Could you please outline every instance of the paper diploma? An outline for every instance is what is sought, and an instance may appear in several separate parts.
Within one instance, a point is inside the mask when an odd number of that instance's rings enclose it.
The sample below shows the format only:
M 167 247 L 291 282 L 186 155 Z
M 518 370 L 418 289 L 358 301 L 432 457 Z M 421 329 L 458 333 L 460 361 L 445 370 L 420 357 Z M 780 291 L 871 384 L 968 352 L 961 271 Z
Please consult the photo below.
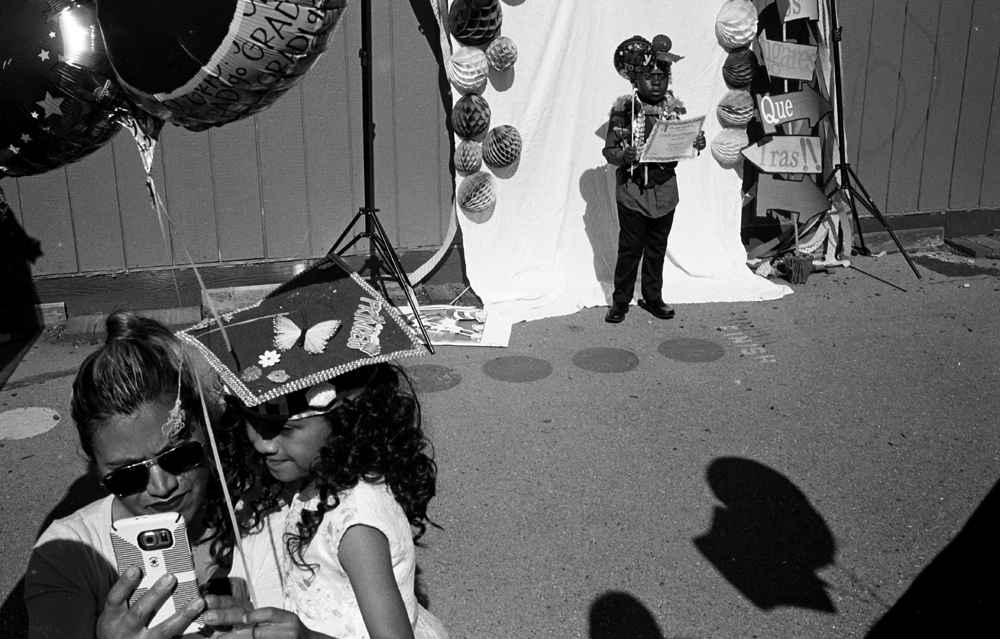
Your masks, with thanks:
M 660 120 L 656 122 L 643 148 L 639 159 L 639 163 L 665 163 L 696 157 L 697 151 L 693 145 L 702 127 L 706 116 L 700 116 L 695 118 L 665 121 Z

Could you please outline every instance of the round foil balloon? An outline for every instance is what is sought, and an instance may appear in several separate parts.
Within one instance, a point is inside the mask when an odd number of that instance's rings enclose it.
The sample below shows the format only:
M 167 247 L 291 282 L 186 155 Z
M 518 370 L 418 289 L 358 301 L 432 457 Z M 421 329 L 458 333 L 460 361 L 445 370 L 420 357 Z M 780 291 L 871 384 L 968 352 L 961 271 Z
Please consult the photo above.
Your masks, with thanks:
M 493 40 L 489 45 L 486 51 L 486 55 L 490 66 L 498 72 L 503 72 L 513 66 L 517 59 L 518 51 L 516 46 L 511 38 L 504 36 L 500 36 Z
M 731 128 L 745 127 L 753 117 L 755 107 L 753 98 L 747 90 L 731 90 L 724 95 L 717 108 L 717 114 L 720 122 L 723 126 Z
M 114 110 L 121 104 L 120 92 L 109 62 L 97 22 L 96 3 L 83 0 L 5 0 L 0 11 L 0 176 L 18 177 L 41 173 L 81 159 L 107 143 L 120 129 Z
M 620 75 L 631 82 L 635 81 L 637 75 L 653 63 L 654 51 L 650 42 L 640 36 L 636 35 L 623 42 L 616 48 L 613 59 L 615 68 Z
M 472 93 L 481 94 L 487 85 L 488 70 L 487 55 L 481 49 L 467 47 L 458 50 L 451 57 L 450 61 L 451 71 L 450 78 L 455 87 L 464 94 Z
M 749 139 L 744 129 L 724 128 L 716 135 L 711 144 L 711 153 L 718 163 L 724 168 L 734 168 L 742 162 L 743 158 L 741 151 L 749 145 Z
M 251 0 L 100 0 L 98 16 L 112 65 L 125 93 L 144 110 L 169 122 L 197 131 L 229 123 L 266 109 L 305 74 L 322 54 L 345 8 L 347 0 L 285 0 L 280 2 Z
M 489 129 L 491 110 L 487 101 L 479 95 L 473 94 L 468 94 L 455 103 L 452 113 L 452 123 L 456 134 L 461 138 L 470 139 L 480 136 Z
M 748 0 L 728 0 L 721 8 L 716 20 L 715 31 L 719 44 L 728 49 L 733 49 L 749 45 L 756 36 L 757 28 L 757 11 L 753 3 Z
M 466 177 L 459 186 L 457 194 L 458 203 L 465 211 L 476 212 L 485 210 L 496 202 L 496 197 L 494 181 L 492 175 L 486 172 L 477 172 Z
M 509 166 L 518 160 L 522 146 L 522 139 L 517 129 L 510 125 L 501 125 L 490 130 L 482 143 L 483 161 L 491 167 L 498 168 Z
M 452 35 L 458 42 L 470 46 L 475 46 L 488 43 L 498 35 L 502 22 L 502 12 L 499 0 L 454 0 L 449 11 L 449 24 Z
M 462 140 L 457 146 L 454 158 L 455 167 L 458 172 L 469 173 L 479 171 L 483 163 L 482 148 L 481 143 L 471 140 Z

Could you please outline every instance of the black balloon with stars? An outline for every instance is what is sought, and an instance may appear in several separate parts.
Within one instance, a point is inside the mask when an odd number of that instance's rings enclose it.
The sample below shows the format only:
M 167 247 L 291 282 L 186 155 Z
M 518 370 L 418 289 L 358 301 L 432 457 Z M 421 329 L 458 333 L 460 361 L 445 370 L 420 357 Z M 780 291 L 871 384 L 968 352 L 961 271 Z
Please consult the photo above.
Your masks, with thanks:
M 123 104 L 120 89 L 114 76 L 98 23 L 94 0 L 6 0 L 0 7 L 0 176 L 20 177 L 41 173 L 81 159 L 106 143 L 121 129 L 118 120 Z

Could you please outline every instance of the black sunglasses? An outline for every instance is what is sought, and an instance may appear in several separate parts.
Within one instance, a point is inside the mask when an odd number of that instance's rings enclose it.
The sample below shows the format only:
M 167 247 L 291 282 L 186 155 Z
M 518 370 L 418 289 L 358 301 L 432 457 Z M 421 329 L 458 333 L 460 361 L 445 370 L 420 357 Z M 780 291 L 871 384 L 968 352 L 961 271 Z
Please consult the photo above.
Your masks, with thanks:
M 204 448 L 201 442 L 194 441 L 188 441 L 153 458 L 125 466 L 112 471 L 103 477 L 102 482 L 106 489 L 118 496 L 130 495 L 144 491 L 149 481 L 149 467 L 155 464 L 167 472 L 176 475 L 189 470 L 200 464 L 204 456 Z

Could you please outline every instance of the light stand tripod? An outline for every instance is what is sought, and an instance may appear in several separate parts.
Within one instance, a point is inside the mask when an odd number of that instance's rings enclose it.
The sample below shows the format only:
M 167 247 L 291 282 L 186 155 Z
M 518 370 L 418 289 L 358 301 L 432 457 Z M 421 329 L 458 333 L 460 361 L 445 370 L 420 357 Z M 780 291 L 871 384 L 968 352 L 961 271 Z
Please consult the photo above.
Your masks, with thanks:
M 856 232 L 860 245 L 859 253 L 866 256 L 872 254 L 865 245 L 859 222 L 857 202 L 864 206 L 882 225 L 887 231 L 918 279 L 923 279 L 907 253 L 880 211 L 861 183 L 846 157 L 846 138 L 843 114 L 842 70 L 840 49 L 841 29 L 838 24 L 836 0 L 829 0 L 833 65 L 835 88 L 835 105 L 834 120 L 837 131 L 839 150 L 839 162 L 823 183 L 822 189 L 826 194 L 828 185 L 839 174 L 839 184 L 834 191 L 841 191 L 851 208 Z
M 362 76 L 364 185 L 365 197 L 364 204 L 327 253 L 342 255 L 363 237 L 369 240 L 369 255 L 359 272 L 369 271 L 369 281 L 373 287 L 379 288 L 385 297 L 389 297 L 379 273 L 384 269 L 400 287 L 404 293 L 429 350 L 433 355 L 434 349 L 419 313 L 419 309 L 413 295 L 413 287 L 377 216 L 378 209 L 374 205 L 374 145 L 375 127 L 373 115 L 372 58 L 372 19 L 371 0 L 362 0 L 362 47 L 359 52 Z M 339 246 L 354 226 L 364 216 L 365 230 L 360 232 L 338 251 Z

